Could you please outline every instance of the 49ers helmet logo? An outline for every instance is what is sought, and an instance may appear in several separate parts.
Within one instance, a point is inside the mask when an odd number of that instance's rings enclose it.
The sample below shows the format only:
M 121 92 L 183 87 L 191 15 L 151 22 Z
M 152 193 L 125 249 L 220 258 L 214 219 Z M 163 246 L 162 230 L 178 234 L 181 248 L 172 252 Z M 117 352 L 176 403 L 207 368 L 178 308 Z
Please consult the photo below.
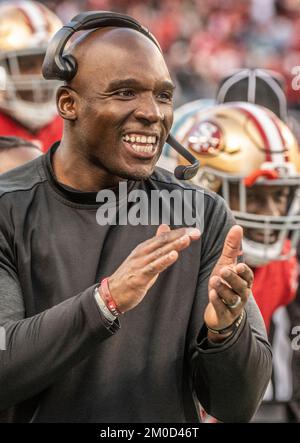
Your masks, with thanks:
M 188 147 L 196 152 L 200 154 L 217 155 L 220 151 L 221 138 L 222 134 L 221 129 L 217 125 L 217 124 L 211 121 L 203 121 L 198 124 L 194 125 L 190 132 L 190 136 L 188 138 Z

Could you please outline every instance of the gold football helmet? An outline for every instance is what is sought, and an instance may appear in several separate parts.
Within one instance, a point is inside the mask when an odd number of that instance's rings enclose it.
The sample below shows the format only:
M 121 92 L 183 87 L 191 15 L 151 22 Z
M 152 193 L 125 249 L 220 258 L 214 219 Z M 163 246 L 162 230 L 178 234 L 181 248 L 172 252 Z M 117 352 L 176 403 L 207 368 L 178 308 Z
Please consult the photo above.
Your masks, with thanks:
M 41 68 L 47 45 L 51 37 L 62 25 L 60 19 L 44 5 L 37 2 L 23 0 L 0 3 L 0 109 L 25 126 L 33 130 L 40 128 L 50 122 L 56 114 L 55 97 L 56 83 L 44 80 L 41 74 Z
M 200 162 L 200 168 L 194 182 L 221 194 L 231 208 L 238 224 L 245 228 L 245 235 L 243 247 L 246 261 L 253 266 L 257 266 L 279 259 L 286 259 L 294 253 L 300 236 L 300 153 L 298 144 L 290 129 L 270 110 L 254 104 L 243 102 L 232 102 L 208 108 L 205 110 L 195 111 L 184 120 L 182 125 L 177 127 L 174 136 L 197 157 Z M 263 215 L 247 212 L 247 189 L 256 185 L 279 186 L 287 187 L 290 191 L 287 214 L 283 215 Z M 256 229 L 263 233 L 263 241 L 254 241 L 247 237 L 246 232 L 250 229 Z M 238 192 L 239 209 L 231 207 L 233 188 Z M 286 252 L 285 243 L 288 237 L 291 241 L 291 248 Z M 270 242 L 270 233 L 276 231 L 276 241 Z M 178 163 L 185 164 L 184 159 L 178 157 Z

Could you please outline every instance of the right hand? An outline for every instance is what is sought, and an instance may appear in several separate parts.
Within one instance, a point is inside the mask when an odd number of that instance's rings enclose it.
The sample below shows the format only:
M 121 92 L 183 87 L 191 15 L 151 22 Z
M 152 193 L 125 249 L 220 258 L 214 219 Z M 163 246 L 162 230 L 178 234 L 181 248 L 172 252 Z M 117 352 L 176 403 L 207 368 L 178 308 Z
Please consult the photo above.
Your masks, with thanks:
M 192 240 L 198 240 L 200 237 L 200 230 L 193 228 L 182 228 L 171 230 L 169 226 L 163 224 L 159 226 L 155 236 L 139 244 L 112 275 L 108 279 L 109 288 L 112 296 L 119 310 L 123 313 L 132 309 L 138 305 L 143 299 L 148 291 L 153 285 L 157 279 L 160 273 L 176 262 L 179 256 L 178 252 L 188 247 Z

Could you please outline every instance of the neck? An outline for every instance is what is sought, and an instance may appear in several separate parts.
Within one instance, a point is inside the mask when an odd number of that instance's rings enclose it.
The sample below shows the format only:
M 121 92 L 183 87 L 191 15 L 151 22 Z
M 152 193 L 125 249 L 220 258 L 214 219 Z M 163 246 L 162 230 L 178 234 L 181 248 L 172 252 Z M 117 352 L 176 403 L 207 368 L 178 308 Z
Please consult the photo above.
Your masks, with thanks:
M 66 143 L 63 138 L 53 157 L 52 165 L 57 181 L 63 184 L 84 192 L 97 192 L 103 189 L 116 187 L 120 181 L 124 181 L 124 179 L 113 175 L 99 166 L 94 164 L 85 157 L 83 153 L 72 148 L 69 143 Z

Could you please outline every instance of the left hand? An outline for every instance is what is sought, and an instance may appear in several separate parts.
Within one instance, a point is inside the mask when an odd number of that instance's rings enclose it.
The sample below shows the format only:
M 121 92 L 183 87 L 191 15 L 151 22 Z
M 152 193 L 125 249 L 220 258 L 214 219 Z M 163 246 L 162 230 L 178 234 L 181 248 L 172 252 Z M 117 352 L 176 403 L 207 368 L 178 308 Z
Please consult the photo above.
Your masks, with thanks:
M 209 301 L 204 314 L 204 320 L 207 326 L 214 329 L 223 329 L 234 323 L 240 316 L 250 295 L 254 277 L 251 269 L 244 263 L 237 264 L 237 257 L 241 254 L 240 250 L 243 235 L 243 231 L 240 226 L 236 225 L 230 229 L 225 240 L 222 253 L 213 270 L 210 277 L 208 291 Z M 208 337 L 210 341 L 218 342 L 222 341 L 228 337 L 231 333 L 220 335 L 214 334 L 208 331 Z M 241 300 L 235 308 L 230 308 L 230 306 Z

